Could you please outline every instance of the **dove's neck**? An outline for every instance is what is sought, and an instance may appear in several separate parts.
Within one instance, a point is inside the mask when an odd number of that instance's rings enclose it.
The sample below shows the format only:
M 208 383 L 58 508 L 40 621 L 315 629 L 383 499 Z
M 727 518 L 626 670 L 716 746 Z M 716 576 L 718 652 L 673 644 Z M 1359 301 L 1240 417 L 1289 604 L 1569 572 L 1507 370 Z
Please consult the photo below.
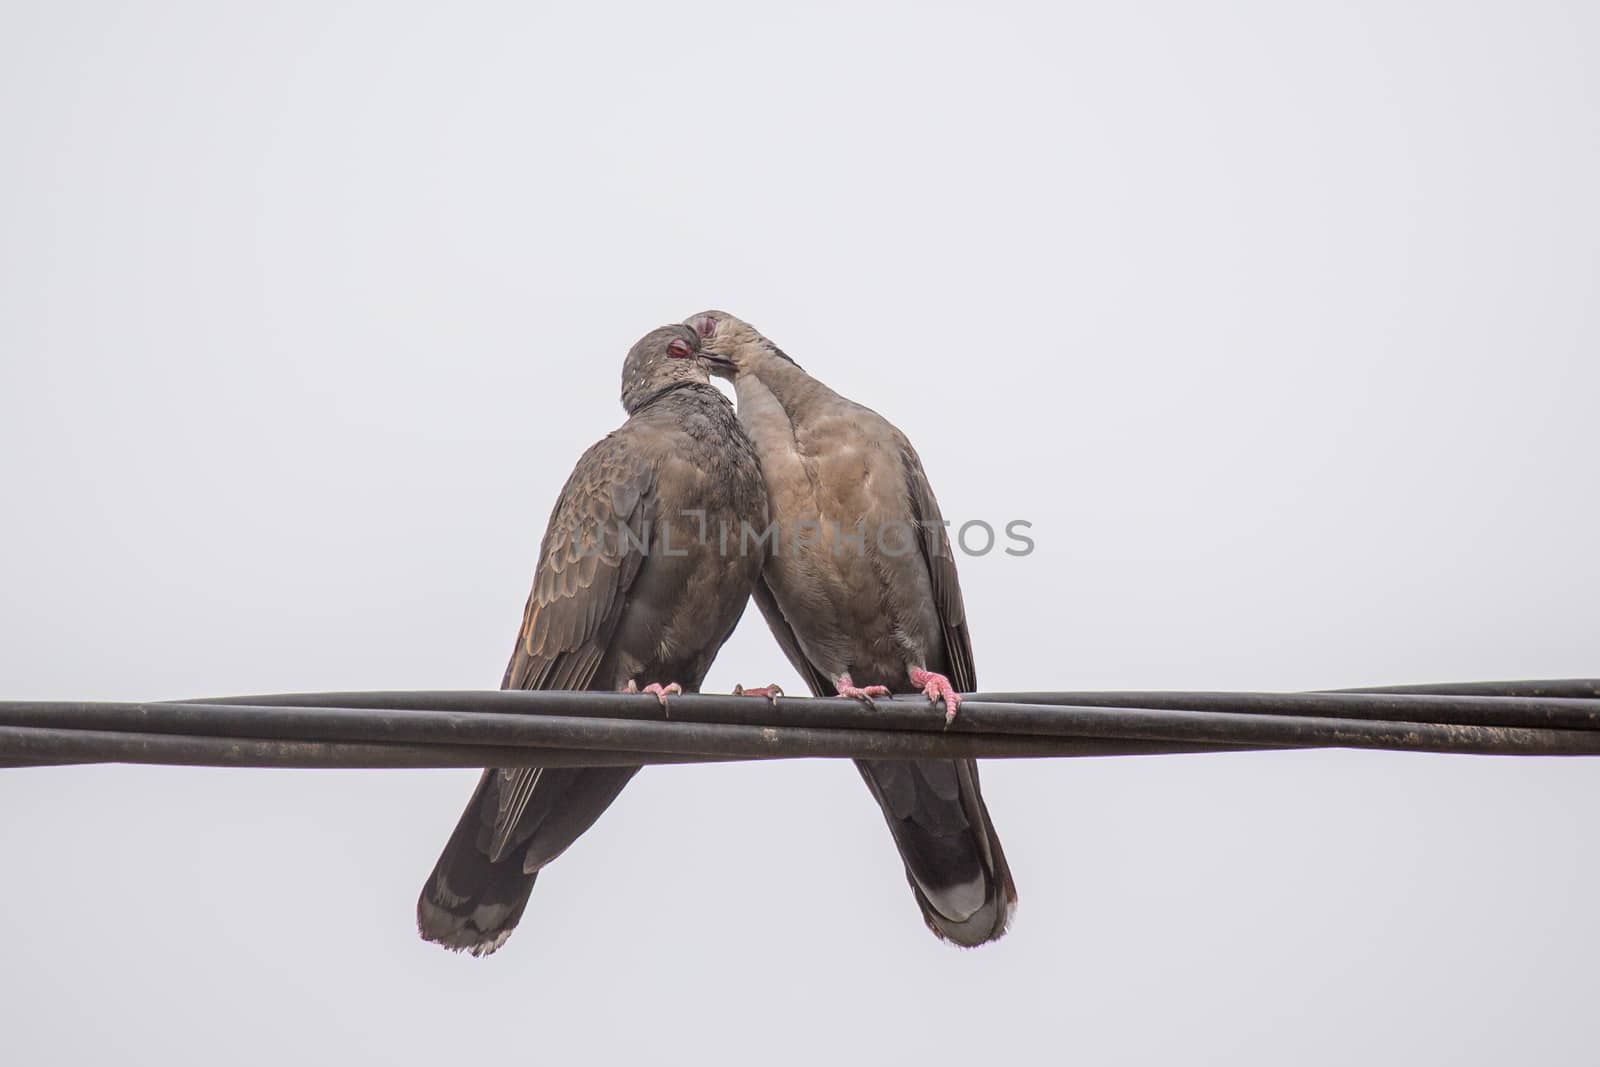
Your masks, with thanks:
M 829 389 L 786 357 L 758 346 L 752 356 L 741 361 L 741 369 L 734 383 L 742 413 L 748 403 L 760 406 L 776 402 L 790 418 L 803 417 L 808 408 L 836 397 Z

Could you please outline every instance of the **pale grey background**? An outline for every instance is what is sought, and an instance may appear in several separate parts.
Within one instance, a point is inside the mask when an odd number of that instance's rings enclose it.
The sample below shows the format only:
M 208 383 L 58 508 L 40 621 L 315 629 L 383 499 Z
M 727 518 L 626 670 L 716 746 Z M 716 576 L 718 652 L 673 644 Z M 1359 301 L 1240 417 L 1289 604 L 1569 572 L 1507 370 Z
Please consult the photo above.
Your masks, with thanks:
M 712 304 L 746 317 L 839 390 L 890 414 L 917 442 L 950 517 L 1034 520 L 1037 554 L 962 561 L 985 687 L 1283 687 L 1600 673 L 1596 471 L 1597 13 L 1579 3 L 690 5 L 11 3 L 0 6 L 0 589 L 0 692 L 9 697 L 158 698 L 231 691 L 493 686 L 509 650 L 548 509 L 575 456 L 622 417 L 615 396 L 621 355 L 644 330 Z M 414 937 L 412 899 L 472 785 L 472 772 L 306 773 L 108 767 L 0 772 L 0 1031 L 8 1063 L 275 1063 L 292 1054 L 402 1063 L 680 1062 L 679 1042 L 708 1062 L 1591 1063 L 1600 911 L 1600 763 L 1325 753 L 990 764 L 984 783 L 1022 892 L 1019 922 L 1002 944 L 962 954 L 922 928 L 883 824 L 844 763 L 650 770 L 540 883 L 521 931 L 490 961 L 450 956 Z M 707 685 L 795 679 L 752 611 Z

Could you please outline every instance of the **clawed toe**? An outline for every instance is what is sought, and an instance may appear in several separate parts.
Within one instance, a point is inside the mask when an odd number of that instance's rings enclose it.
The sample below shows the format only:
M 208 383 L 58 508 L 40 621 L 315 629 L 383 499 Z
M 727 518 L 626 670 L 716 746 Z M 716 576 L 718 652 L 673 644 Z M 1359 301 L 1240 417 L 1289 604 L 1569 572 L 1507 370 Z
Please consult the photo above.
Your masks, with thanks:
M 849 675 L 845 673 L 835 682 L 838 696 L 857 699 L 869 707 L 876 707 L 873 697 L 890 695 L 891 691 L 884 685 L 871 685 L 864 687 L 858 687 L 854 685 Z
M 681 685 L 674 682 L 665 686 L 655 683 L 645 686 L 643 692 L 655 695 L 663 708 L 668 707 L 668 695 L 681 695 L 683 691 Z
M 733 695 L 740 696 L 753 696 L 766 698 L 771 704 L 776 705 L 778 697 L 783 696 L 784 692 L 778 684 L 772 683 L 766 686 L 747 688 L 737 683 L 733 691 Z
M 948 678 L 940 674 L 913 667 L 909 672 L 909 678 L 912 684 L 919 687 L 932 704 L 944 703 L 946 724 L 953 722 L 961 703 L 961 698 L 955 691 Z
M 640 689 L 636 680 L 630 679 L 620 691 L 627 694 L 639 694 L 644 693 L 654 695 L 664 710 L 668 707 L 668 695 L 681 695 L 684 691 L 679 683 L 670 683 L 664 686 L 658 683 L 652 683 Z

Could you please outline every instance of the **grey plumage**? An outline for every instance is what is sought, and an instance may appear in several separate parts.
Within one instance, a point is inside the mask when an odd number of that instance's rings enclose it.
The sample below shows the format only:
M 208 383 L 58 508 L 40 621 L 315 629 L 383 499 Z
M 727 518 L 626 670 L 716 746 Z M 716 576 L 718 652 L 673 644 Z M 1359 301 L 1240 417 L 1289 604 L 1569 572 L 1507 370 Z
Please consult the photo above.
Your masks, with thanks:
M 735 384 L 739 416 L 759 455 L 780 544 L 769 558 L 755 592 L 756 602 L 787 656 L 817 696 L 881 686 L 898 693 L 925 691 L 918 670 L 945 675 L 956 692 L 972 692 L 978 685 L 950 537 L 920 460 L 904 434 L 877 413 L 840 396 L 807 373 L 750 325 L 716 310 L 685 320 L 702 336 L 702 358 Z M 978 945 L 1003 935 L 1016 903 L 1016 888 L 979 789 L 977 763 L 968 761 L 858 761 L 857 765 L 887 819 L 926 922 L 937 935 L 960 945 Z
M 699 337 L 682 325 L 654 329 L 634 346 L 623 365 L 622 398 L 629 420 L 582 455 L 557 500 L 540 551 L 536 574 L 502 689 L 618 690 L 631 683 L 679 683 L 685 691 L 697 691 L 714 657 L 737 623 L 762 565 L 761 551 L 721 553 L 717 531 L 767 525 L 767 502 L 753 446 L 698 358 Z M 418 899 L 418 925 L 423 938 L 480 956 L 500 947 L 520 920 L 538 872 L 590 827 L 639 768 L 487 769 Z

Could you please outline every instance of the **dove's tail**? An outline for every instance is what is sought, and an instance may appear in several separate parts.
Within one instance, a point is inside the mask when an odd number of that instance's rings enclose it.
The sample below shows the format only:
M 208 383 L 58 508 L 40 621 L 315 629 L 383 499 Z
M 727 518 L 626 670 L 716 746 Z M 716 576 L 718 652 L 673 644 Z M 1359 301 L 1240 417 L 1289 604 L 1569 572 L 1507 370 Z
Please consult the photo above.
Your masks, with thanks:
M 487 844 L 493 825 L 493 810 L 484 813 L 493 797 L 486 795 L 494 770 L 484 775 L 424 886 L 417 905 L 417 925 L 422 938 L 478 957 L 496 951 L 509 937 L 525 909 L 538 873 L 524 873 L 522 849 L 496 863 L 490 860 Z
M 941 938 L 966 948 L 998 939 L 1006 931 L 1018 898 L 1000 843 L 980 793 L 977 766 L 974 760 L 883 761 L 857 760 L 857 766 L 882 809 L 905 864 L 907 877 L 930 929 Z
M 417 907 L 418 929 L 424 939 L 478 956 L 494 952 L 507 940 L 523 914 L 539 870 L 564 852 L 608 807 L 639 767 L 603 767 L 599 768 L 526 768 L 514 772 L 486 771 L 423 888 Z

